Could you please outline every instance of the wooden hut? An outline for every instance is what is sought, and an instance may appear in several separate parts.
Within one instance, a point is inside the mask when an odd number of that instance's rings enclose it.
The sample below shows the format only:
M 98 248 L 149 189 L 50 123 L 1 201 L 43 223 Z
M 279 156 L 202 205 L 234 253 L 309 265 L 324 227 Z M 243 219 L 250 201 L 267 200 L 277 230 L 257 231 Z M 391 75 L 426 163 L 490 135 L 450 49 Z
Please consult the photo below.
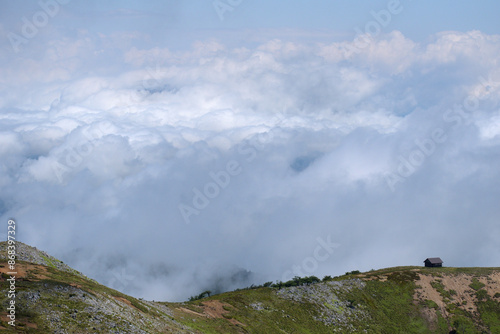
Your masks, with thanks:
M 436 258 L 428 258 L 424 261 L 425 267 L 442 267 L 443 261 L 438 257 L 434 257 Z

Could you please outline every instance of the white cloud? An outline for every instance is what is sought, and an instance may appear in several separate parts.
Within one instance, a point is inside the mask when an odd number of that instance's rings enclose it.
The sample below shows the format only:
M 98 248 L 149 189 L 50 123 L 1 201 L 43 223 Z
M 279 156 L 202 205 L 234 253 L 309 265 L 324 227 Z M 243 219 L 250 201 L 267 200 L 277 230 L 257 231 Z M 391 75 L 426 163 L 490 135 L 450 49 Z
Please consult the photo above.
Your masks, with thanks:
M 476 32 L 443 32 L 426 43 L 416 43 L 396 31 L 379 37 L 357 52 L 345 52 L 354 42 L 308 44 L 271 38 L 255 47 L 231 47 L 215 40 L 197 43 L 188 52 L 163 48 L 144 49 L 120 36 L 94 36 L 83 31 L 76 39 L 53 40 L 36 55 L 29 53 L 0 67 L 0 142 L 0 212 L 3 217 L 16 217 L 23 229 L 21 240 L 45 249 L 105 283 L 110 282 L 109 269 L 134 274 L 139 265 L 146 274 L 122 287 L 125 292 L 154 299 L 184 299 L 225 278 L 225 289 L 256 280 L 280 280 L 284 272 L 313 253 L 318 237 L 328 235 L 341 246 L 311 274 L 319 276 L 400 264 L 418 264 L 426 256 L 442 256 L 449 265 L 493 265 L 498 253 L 480 254 L 480 248 L 461 248 L 468 231 L 489 250 L 500 241 L 489 232 L 497 228 L 498 207 L 490 198 L 498 198 L 499 104 L 499 37 Z M 180 203 L 193 208 L 188 225 L 179 209 Z M 472 264 L 463 260 L 464 253 L 473 253 L 483 260 Z M 250 270 L 257 276 L 250 276 L 235 268 Z M 386 175 L 397 175 L 391 186 Z M 119 56 L 106 43 L 123 51 Z M 424 233 L 429 227 L 437 231 L 435 235 Z

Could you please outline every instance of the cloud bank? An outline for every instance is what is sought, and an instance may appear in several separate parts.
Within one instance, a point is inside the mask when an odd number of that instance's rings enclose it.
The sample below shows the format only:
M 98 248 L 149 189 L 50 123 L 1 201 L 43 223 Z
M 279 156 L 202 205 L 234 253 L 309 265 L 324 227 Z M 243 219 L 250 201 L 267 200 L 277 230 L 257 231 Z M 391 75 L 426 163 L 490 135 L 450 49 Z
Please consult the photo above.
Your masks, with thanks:
M 0 213 L 3 220 L 14 216 L 18 222 L 20 240 L 47 251 L 99 281 L 132 295 L 157 300 L 181 300 L 207 289 L 220 291 L 271 280 L 289 279 L 295 275 L 337 275 L 349 271 L 400 265 L 418 265 L 428 256 L 440 256 L 449 266 L 498 266 L 500 235 L 498 200 L 500 196 L 500 37 L 475 31 L 440 33 L 418 44 L 397 31 L 375 37 L 366 36 L 367 42 L 304 43 L 272 39 L 257 46 L 228 46 L 217 40 L 198 41 L 188 50 L 146 49 L 129 42 L 138 36 L 94 35 L 81 31 L 78 36 L 51 39 L 42 48 L 34 39 L 30 49 L 10 58 L 7 44 L 0 55 Z

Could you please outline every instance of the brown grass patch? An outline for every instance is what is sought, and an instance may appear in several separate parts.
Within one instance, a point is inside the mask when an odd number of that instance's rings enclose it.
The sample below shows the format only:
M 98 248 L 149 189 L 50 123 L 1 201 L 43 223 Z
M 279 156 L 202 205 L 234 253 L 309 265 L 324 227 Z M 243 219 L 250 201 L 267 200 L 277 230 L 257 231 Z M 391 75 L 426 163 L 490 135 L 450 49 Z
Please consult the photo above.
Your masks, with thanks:
M 16 315 L 15 323 L 17 327 L 17 324 L 22 323 L 26 325 L 26 326 L 30 328 L 37 329 L 38 327 L 36 323 L 33 323 L 28 320 L 28 318 L 24 317 L 17 317 Z M 11 321 L 6 312 L 4 312 L 0 314 L 0 319 L 3 321 L 7 322 Z M 0 326 L 0 329 L 7 329 L 4 327 Z M 11 327 L 13 326 L 8 326 Z
M 22 263 L 16 263 L 15 270 L 11 271 L 7 262 L 2 262 L 0 265 L 0 274 L 5 274 L 9 275 L 8 272 L 17 272 L 16 279 L 20 279 L 19 278 L 27 280 L 30 275 L 32 276 L 31 279 L 34 277 L 35 281 L 43 279 L 48 279 L 49 277 L 45 274 L 48 274 L 47 267 L 40 265 L 36 264 Z

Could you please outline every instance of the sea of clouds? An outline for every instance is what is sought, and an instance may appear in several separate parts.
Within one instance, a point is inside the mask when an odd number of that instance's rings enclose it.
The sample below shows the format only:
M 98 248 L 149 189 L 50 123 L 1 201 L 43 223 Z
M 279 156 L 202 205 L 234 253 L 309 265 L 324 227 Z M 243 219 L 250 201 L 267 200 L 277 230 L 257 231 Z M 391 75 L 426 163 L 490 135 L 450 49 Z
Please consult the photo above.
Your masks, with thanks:
M 441 32 L 422 42 L 412 41 L 396 30 L 376 37 L 367 35 L 364 44 L 357 41 L 311 43 L 273 39 L 254 45 L 231 46 L 215 40 L 201 40 L 188 49 L 144 48 L 124 41 L 142 38 L 137 36 L 111 36 L 86 33 L 49 39 L 42 46 L 34 40 L 14 57 L 7 41 L 0 54 L 0 215 L 3 221 L 17 219 L 19 240 L 45 250 L 102 283 L 138 297 L 159 300 L 183 300 L 206 289 L 220 291 L 270 281 L 289 279 L 295 275 L 338 275 L 348 271 L 400 265 L 420 265 L 426 257 L 440 256 L 449 266 L 498 266 L 500 237 L 500 37 L 477 32 Z

